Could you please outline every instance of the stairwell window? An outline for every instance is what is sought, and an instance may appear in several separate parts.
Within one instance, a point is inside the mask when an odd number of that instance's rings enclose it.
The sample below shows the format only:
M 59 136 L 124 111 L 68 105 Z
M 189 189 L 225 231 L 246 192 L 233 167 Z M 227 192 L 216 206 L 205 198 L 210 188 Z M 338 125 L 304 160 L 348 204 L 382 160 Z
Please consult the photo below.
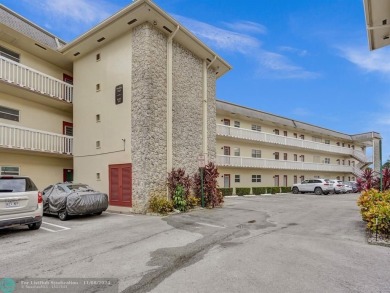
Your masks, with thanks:
M 1 166 L 0 169 L 0 175 L 10 175 L 19 176 L 20 174 L 20 168 L 15 166 Z
M 0 56 L 4 57 L 18 63 L 20 62 L 20 54 L 17 53 L 4 47 L 0 46 Z
M 19 122 L 20 116 L 19 110 L 17 110 L 9 108 L 2 106 L 0 106 L 0 118 L 8 120 L 15 121 Z

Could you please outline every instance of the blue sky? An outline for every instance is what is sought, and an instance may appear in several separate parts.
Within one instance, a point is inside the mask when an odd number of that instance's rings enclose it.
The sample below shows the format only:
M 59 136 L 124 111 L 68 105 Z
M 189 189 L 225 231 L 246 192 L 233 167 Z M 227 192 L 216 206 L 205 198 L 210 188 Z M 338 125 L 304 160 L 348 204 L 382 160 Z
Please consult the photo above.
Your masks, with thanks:
M 362 0 L 254 0 L 242 1 L 220 0 L 155 0 L 154 2 L 184 25 L 234 67 L 232 70 L 217 81 L 217 98 L 349 134 L 376 131 L 383 135 L 383 162 L 390 158 L 390 47 L 370 52 L 368 46 Z M 130 4 L 131 0 L 2 0 L 3 4 L 66 41 L 70 41 L 117 11 Z

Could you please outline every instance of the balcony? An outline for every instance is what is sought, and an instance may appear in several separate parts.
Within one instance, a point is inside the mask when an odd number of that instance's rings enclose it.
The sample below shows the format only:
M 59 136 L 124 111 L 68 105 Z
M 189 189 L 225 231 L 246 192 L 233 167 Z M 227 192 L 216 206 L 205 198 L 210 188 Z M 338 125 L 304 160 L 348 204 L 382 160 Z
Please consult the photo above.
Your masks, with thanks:
M 246 140 L 261 142 L 271 144 L 275 144 L 282 145 L 290 147 L 299 148 L 303 148 L 308 150 L 312 150 L 353 156 L 361 162 L 367 163 L 369 161 L 365 154 L 361 151 L 355 149 L 342 147 L 337 146 L 323 143 L 316 142 L 300 139 L 267 133 L 246 129 L 233 127 L 224 125 L 217 124 L 217 135 L 222 136 Z
M 72 155 L 73 151 L 73 137 L 47 132 L 5 124 L 0 124 L 0 148 L 7 148 L 15 150 L 19 150 L 34 151 L 55 154 L 68 155 Z
M 343 165 L 323 164 L 307 162 L 288 161 L 269 159 L 256 158 L 248 157 L 239 157 L 231 156 L 217 155 L 216 164 L 220 167 L 224 166 L 227 167 L 258 168 L 267 169 L 292 170 L 313 171 L 332 172 L 351 173 L 356 174 L 355 171 L 359 171 L 352 166 Z
M 62 101 L 72 103 L 73 99 L 73 85 L 69 84 L 21 64 L 0 56 L 0 80 L 24 89 Z

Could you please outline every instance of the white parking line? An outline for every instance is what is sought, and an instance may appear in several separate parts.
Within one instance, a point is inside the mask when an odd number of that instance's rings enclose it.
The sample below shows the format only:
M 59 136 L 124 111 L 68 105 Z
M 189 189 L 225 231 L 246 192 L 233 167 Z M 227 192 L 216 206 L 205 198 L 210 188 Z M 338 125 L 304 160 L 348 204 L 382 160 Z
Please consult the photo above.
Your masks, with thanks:
M 57 232 L 57 231 L 43 227 L 42 226 L 39 228 L 50 232 Z
M 59 228 L 62 228 L 62 230 L 67 230 L 72 229 L 67 227 L 66 227 L 50 223 L 46 222 L 42 222 L 45 224 L 51 225 Z
M 109 212 L 105 211 L 104 213 L 112 214 L 117 215 L 126 216 L 130 217 L 134 217 L 134 215 L 126 214 L 117 213 Z
M 206 223 L 196 222 L 195 223 L 200 225 L 212 227 L 219 228 L 223 228 L 223 229 L 227 227 L 223 226 L 220 226 Z

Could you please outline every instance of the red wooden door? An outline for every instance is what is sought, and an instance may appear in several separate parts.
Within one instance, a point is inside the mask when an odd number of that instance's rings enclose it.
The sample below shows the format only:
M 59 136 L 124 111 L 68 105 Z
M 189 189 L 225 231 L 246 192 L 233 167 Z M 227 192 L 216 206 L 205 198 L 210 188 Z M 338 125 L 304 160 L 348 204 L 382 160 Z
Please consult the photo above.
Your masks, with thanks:
M 109 165 L 109 201 L 110 205 L 132 207 L 132 164 L 118 164 L 114 165 Z

